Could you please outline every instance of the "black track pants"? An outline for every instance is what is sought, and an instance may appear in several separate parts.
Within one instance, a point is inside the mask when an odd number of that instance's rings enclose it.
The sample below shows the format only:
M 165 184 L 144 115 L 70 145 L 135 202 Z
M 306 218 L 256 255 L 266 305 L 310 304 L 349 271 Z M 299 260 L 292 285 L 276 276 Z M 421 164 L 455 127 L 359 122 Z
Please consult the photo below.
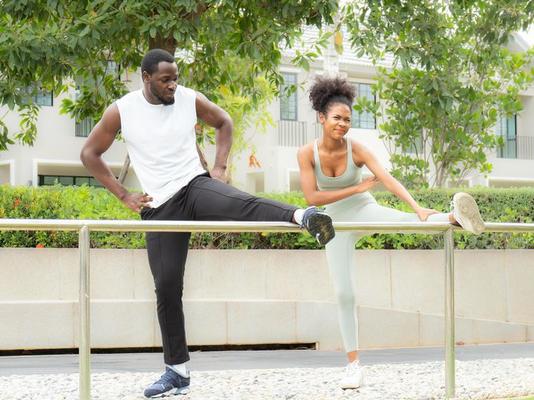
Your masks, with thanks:
M 214 220 L 247 221 L 276 221 L 291 222 L 296 207 L 273 201 L 256 197 L 214 179 L 205 174 L 198 176 L 166 202 L 157 208 L 145 209 L 140 213 L 143 220 Z M 189 360 L 185 332 L 182 298 L 184 270 L 187 256 L 190 233 L 173 233 L 147 232 L 146 237 L 148 258 L 156 289 L 158 319 L 161 330 L 165 364 L 179 364 Z

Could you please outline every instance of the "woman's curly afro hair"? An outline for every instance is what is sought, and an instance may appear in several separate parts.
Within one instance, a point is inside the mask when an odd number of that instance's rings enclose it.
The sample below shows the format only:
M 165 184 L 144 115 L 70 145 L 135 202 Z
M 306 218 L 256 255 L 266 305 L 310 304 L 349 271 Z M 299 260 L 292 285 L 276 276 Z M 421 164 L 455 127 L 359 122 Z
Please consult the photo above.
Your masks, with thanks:
M 355 87 L 345 79 L 340 77 L 329 77 L 317 76 L 310 90 L 309 98 L 312 104 L 312 108 L 317 112 L 326 113 L 331 105 L 335 103 L 340 103 L 345 104 L 351 109 L 356 94 Z

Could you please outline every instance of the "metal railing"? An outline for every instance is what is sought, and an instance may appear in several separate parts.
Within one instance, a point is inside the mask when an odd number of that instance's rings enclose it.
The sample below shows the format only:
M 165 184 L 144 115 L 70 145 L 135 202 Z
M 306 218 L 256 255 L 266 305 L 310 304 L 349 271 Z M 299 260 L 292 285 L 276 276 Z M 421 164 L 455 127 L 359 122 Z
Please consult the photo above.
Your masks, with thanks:
M 80 317 L 79 360 L 80 370 L 79 387 L 80 399 L 87 400 L 91 399 L 90 344 L 90 270 L 89 266 L 90 240 L 90 232 L 102 231 L 125 232 L 300 232 L 301 228 L 292 223 L 274 222 L 196 221 L 157 221 L 101 220 L 70 220 L 0 219 L 0 230 L 63 231 L 79 231 L 80 267 L 80 288 L 79 297 Z M 444 234 L 445 290 L 444 296 L 445 300 L 444 316 L 445 322 L 445 377 L 446 399 L 455 398 L 455 339 L 454 284 L 454 246 L 453 231 L 461 229 L 446 223 L 425 222 L 407 223 L 341 223 L 334 223 L 335 231 L 350 231 L 364 233 L 409 233 Z M 508 232 L 521 233 L 534 232 L 534 224 L 502 223 L 486 223 L 486 232 Z
M 504 138 L 504 143 L 502 147 L 497 148 L 497 158 L 514 159 L 521 159 L 534 160 L 534 136 L 519 135 L 511 138 Z
M 90 118 L 86 118 L 80 121 L 75 121 L 75 136 L 78 137 L 88 137 L 91 131 L 94 127 L 95 126 L 95 122 Z
M 281 120 L 277 122 L 278 146 L 287 147 L 299 147 L 311 142 L 316 139 L 322 137 L 322 125 L 316 122 L 298 121 Z
M 308 135 L 307 122 L 300 121 L 281 120 L 277 122 L 278 138 L 278 146 L 291 147 L 299 147 L 309 142 Z

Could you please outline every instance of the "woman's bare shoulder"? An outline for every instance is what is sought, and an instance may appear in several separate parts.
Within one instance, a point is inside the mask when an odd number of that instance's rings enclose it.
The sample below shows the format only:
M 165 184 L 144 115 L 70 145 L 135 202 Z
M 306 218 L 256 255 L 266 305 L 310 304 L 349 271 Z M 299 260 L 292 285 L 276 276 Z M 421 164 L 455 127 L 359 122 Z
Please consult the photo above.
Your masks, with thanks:
M 369 153 L 369 149 L 363 144 L 357 140 L 353 139 L 348 139 L 352 141 L 351 142 L 353 159 L 357 166 L 361 167 L 365 164 L 366 154 Z
M 308 156 L 313 154 L 313 143 L 309 143 L 302 146 L 298 149 L 298 153 L 304 155 Z
M 355 139 L 352 138 L 348 140 L 352 141 L 351 142 L 351 144 L 353 151 L 368 151 L 368 148 L 363 144 L 359 141 Z
M 314 162 L 313 147 L 313 143 L 309 143 L 307 144 L 302 146 L 298 149 L 297 154 L 298 159 L 307 163 L 310 162 L 313 166 Z

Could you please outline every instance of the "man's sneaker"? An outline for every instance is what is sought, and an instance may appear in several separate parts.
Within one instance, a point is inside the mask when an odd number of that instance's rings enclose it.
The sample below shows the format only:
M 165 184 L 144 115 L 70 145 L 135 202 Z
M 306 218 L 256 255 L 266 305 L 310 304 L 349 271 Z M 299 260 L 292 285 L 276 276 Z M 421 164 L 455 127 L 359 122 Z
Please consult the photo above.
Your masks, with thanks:
M 453 216 L 460 226 L 467 231 L 476 234 L 482 233 L 485 229 L 485 225 L 479 211 L 478 205 L 472 196 L 463 192 L 459 192 L 454 195 L 451 204 Z
M 340 385 L 342 389 L 355 389 L 360 387 L 363 383 L 363 372 L 361 367 L 358 361 L 353 361 L 346 366 L 344 372 L 344 376 L 341 381 Z
M 328 243 L 336 235 L 333 227 L 331 218 L 325 213 L 317 210 L 316 206 L 312 206 L 305 209 L 302 220 L 301 226 L 307 230 L 318 242 L 319 244 L 324 245 Z
M 158 398 L 178 394 L 187 394 L 189 391 L 190 378 L 182 376 L 169 367 L 166 367 L 165 372 L 158 381 L 155 382 L 145 389 L 144 396 L 148 398 Z

